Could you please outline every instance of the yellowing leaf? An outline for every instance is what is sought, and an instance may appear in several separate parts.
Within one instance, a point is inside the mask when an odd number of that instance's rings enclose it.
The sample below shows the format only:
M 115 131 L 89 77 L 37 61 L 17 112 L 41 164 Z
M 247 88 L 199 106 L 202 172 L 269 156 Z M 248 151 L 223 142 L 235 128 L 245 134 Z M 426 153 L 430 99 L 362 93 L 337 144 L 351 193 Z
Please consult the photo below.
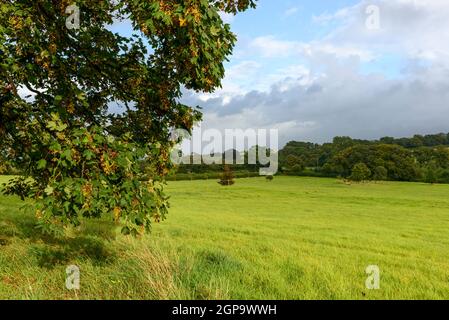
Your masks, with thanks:
M 184 18 L 179 18 L 179 23 L 181 27 L 183 27 L 187 25 L 187 20 Z

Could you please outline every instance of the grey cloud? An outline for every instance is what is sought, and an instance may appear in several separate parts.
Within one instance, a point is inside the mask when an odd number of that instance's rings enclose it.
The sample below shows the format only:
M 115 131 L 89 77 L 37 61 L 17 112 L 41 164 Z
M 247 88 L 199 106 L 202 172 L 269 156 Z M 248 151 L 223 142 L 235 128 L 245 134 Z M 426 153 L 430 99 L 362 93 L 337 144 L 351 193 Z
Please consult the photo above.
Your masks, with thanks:
M 449 132 L 449 32 L 449 0 L 362 0 L 357 5 L 341 10 L 333 16 L 328 16 L 323 20 L 336 19 L 340 22 L 340 27 L 323 39 L 310 45 L 288 41 L 279 41 L 273 37 L 261 37 L 251 44 L 263 48 L 266 55 L 282 59 L 287 51 L 300 55 L 307 60 L 307 72 L 298 72 L 298 77 L 285 77 L 282 81 L 275 80 L 269 90 L 248 92 L 225 97 L 219 94 L 206 101 L 201 101 L 196 94 L 186 94 L 187 103 L 204 107 L 204 119 L 203 127 L 220 129 L 231 128 L 280 128 L 281 145 L 290 140 L 302 140 L 318 142 L 328 141 L 339 134 L 360 138 L 371 139 L 383 136 L 409 136 L 417 133 L 421 134 L 443 132 Z M 404 67 L 399 77 L 389 78 L 381 74 L 363 74 L 360 67 L 371 54 L 380 60 L 386 53 L 402 57 Z M 373 31 L 365 27 L 366 7 L 373 4 L 380 5 L 381 30 Z M 364 52 L 371 53 L 363 57 Z M 254 53 L 249 45 L 249 52 Z
M 325 42 L 341 46 L 355 46 L 362 50 L 374 51 L 385 51 L 403 54 L 410 57 L 449 61 L 449 35 L 447 31 L 449 27 L 449 2 L 445 0 L 362 0 L 360 3 L 343 11 L 337 12 L 332 18 L 342 21 L 342 26 L 327 36 Z M 380 30 L 372 30 L 366 27 L 367 14 L 366 8 L 371 5 L 375 5 L 379 7 Z
M 429 68 L 425 71 L 397 79 L 388 79 L 379 75 L 363 75 L 353 69 L 340 74 L 334 65 L 334 70 L 328 71 L 325 76 L 319 77 L 309 85 L 295 84 L 283 89 L 282 81 L 272 86 L 271 90 L 267 92 L 254 91 L 234 98 L 225 106 L 219 97 L 206 102 L 196 101 L 204 107 L 205 121 L 202 127 L 219 129 L 232 128 L 280 128 L 281 145 L 292 139 L 319 142 L 328 141 L 336 135 L 348 135 L 353 137 L 371 139 L 387 135 L 399 137 L 412 135 L 416 133 L 431 133 L 449 131 L 449 82 L 432 80 L 435 73 L 439 77 L 444 73 L 449 80 L 449 69 Z

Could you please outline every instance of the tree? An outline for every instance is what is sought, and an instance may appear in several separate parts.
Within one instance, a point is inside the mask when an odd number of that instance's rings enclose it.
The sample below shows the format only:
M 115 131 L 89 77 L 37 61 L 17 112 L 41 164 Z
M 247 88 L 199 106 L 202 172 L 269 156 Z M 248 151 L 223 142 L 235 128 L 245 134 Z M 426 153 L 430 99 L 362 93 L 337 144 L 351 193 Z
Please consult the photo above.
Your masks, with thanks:
M 362 182 L 370 179 L 371 175 L 371 170 L 363 163 L 358 163 L 353 167 L 351 177 L 350 175 L 349 179 L 356 182 Z
M 3 174 L 5 174 L 7 170 L 6 165 L 2 163 L 1 162 L 1 158 L 0 161 L 0 175 Z
M 372 145 L 358 145 L 345 149 L 342 151 L 337 153 L 330 161 L 332 168 L 337 168 L 341 170 L 338 174 L 347 177 L 352 174 L 352 168 L 359 163 L 363 163 L 373 171 L 376 167 L 381 166 L 386 167 L 389 179 L 403 181 L 408 181 L 417 180 L 420 174 L 418 166 L 412 152 L 405 148 L 396 145 L 378 144 Z
M 435 165 L 430 165 L 426 168 L 425 175 L 425 182 L 430 184 L 434 184 L 438 182 L 438 174 Z
M 267 175 L 266 178 L 266 180 L 270 182 L 274 180 L 274 176 L 272 175 Z
M 374 169 L 372 179 L 375 181 L 384 181 L 388 179 L 388 171 L 385 167 L 381 166 L 378 166 Z
M 295 172 L 301 172 L 304 168 L 303 162 L 302 162 L 301 158 L 295 155 L 291 154 L 289 154 L 286 158 L 286 168 L 288 171 Z
M 332 143 L 316 144 L 294 141 L 290 141 L 279 152 L 279 159 L 283 171 L 295 172 L 294 165 L 300 160 L 305 167 L 315 167 L 320 174 L 331 176 L 340 176 L 347 179 L 351 174 L 353 167 L 359 163 L 364 163 L 372 171 L 374 179 L 379 180 L 408 181 L 423 181 L 427 167 L 432 163 L 437 171 L 438 182 L 447 181 L 447 177 L 442 176 L 445 171 L 449 170 L 449 134 L 424 135 L 416 135 L 411 138 L 399 138 L 385 137 L 378 140 L 369 141 L 344 137 L 335 137 Z M 379 167 L 386 169 L 387 178 L 383 176 L 385 171 Z M 310 174 L 306 170 L 303 174 Z
M 224 73 L 223 63 L 232 52 L 236 39 L 229 26 L 222 21 L 218 12 L 236 13 L 255 6 L 254 0 L 147 0 L 89 1 L 83 0 L 65 1 L 14 1 L 0 0 L 0 12 L 3 17 L 0 21 L 0 140 L 10 151 L 6 157 L 19 167 L 24 168 L 24 177 L 12 181 L 6 188 L 6 192 L 34 199 L 36 214 L 42 226 L 80 224 L 80 217 L 99 217 L 107 214 L 125 224 L 122 233 L 135 235 L 150 229 L 151 221 L 163 220 L 167 213 L 167 198 L 164 194 L 162 181 L 171 168 L 169 157 L 171 149 L 178 141 L 172 141 L 170 133 L 173 128 L 191 129 L 201 118 L 200 110 L 180 103 L 181 88 L 209 92 L 220 86 Z M 115 20 L 129 19 L 134 29 L 133 35 L 128 37 L 112 32 L 109 27 Z M 141 160 L 147 161 L 152 173 L 149 179 L 143 180 Z M 70 23 L 68 14 L 77 15 L 79 11 L 81 25 Z M 108 112 L 112 105 L 121 110 L 117 113 Z
M 234 184 L 235 183 L 234 179 L 234 175 L 231 169 L 228 165 L 225 165 L 224 168 L 223 172 L 220 177 L 220 179 L 218 183 L 222 185 L 223 186 L 229 186 Z
M 438 182 L 449 184 L 449 171 L 447 168 L 446 170 L 442 170 L 439 175 L 438 180 L 439 180 Z

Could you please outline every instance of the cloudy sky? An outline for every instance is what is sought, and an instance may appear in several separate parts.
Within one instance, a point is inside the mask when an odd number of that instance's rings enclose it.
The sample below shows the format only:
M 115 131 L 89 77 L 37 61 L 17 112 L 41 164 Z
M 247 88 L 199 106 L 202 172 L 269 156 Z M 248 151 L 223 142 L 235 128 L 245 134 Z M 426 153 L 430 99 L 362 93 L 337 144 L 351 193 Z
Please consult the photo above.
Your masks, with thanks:
M 182 100 L 193 105 L 198 104 L 204 108 L 204 121 L 201 128 L 214 128 L 222 130 L 228 128 L 278 128 L 281 146 L 291 140 L 322 142 L 331 140 L 333 136 L 342 135 L 371 139 L 388 135 L 397 137 L 449 131 L 449 0 L 260 0 L 257 9 L 237 16 L 223 16 L 230 23 L 239 41 L 234 53 L 226 67 L 227 72 L 222 89 L 207 95 L 187 92 Z

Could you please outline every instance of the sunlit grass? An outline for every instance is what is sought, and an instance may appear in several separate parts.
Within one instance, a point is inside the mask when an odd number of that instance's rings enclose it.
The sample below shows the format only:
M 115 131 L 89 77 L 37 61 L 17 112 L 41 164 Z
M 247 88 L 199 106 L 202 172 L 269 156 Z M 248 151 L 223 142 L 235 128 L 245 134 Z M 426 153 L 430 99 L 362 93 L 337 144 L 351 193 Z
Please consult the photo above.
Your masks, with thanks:
M 347 185 L 334 179 L 276 177 L 272 183 L 262 178 L 240 179 L 233 187 L 222 187 L 215 180 L 171 182 L 167 190 L 171 197 L 172 207 L 167 221 L 154 226 L 152 234 L 139 239 L 124 237 L 118 233 L 118 227 L 106 221 L 90 221 L 79 230 L 71 230 L 65 240 L 42 236 L 34 227 L 34 217 L 19 210 L 22 203 L 16 198 L 0 196 L 0 298 L 39 299 L 273 299 L 366 299 L 449 298 L 449 186 L 391 182 Z M 73 263 L 81 268 L 81 291 L 69 292 L 65 287 L 65 268 Z M 381 272 L 380 290 L 367 290 L 365 268 L 369 265 L 379 265 Z

